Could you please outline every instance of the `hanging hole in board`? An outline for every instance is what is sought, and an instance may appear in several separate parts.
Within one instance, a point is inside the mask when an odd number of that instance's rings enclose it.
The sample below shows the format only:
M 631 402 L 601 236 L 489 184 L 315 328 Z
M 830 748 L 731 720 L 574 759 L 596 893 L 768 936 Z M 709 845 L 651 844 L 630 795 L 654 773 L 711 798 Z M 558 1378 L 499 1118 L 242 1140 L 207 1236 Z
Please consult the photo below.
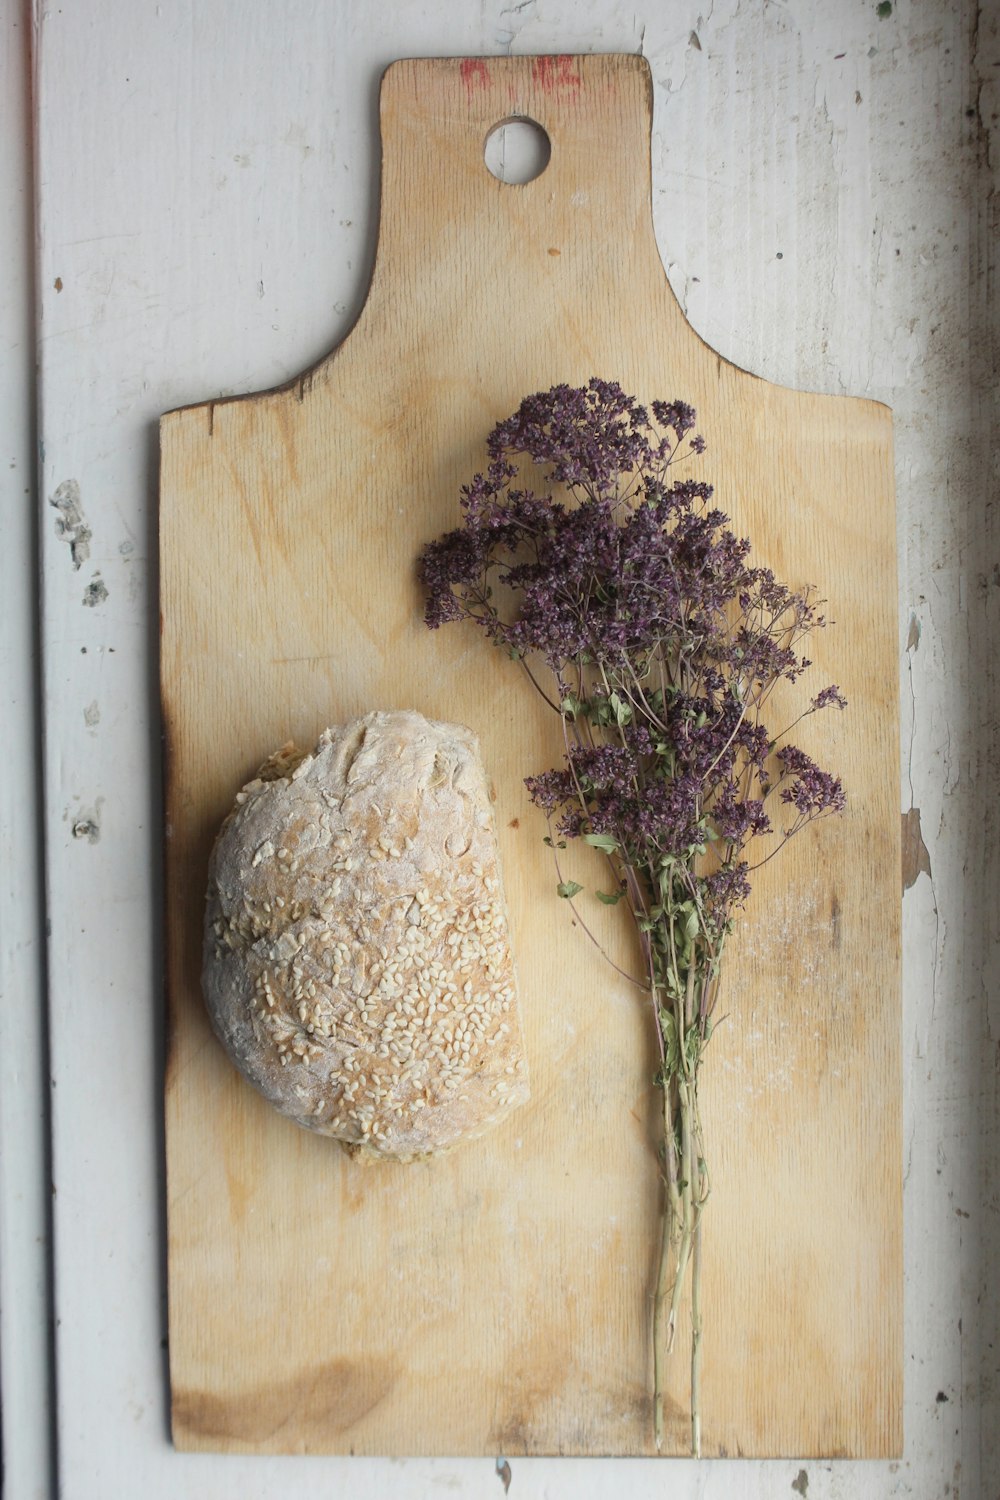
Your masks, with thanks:
M 497 123 L 488 133 L 484 148 L 484 158 L 487 168 L 495 178 L 508 185 L 525 185 L 540 176 L 549 163 L 551 152 L 550 139 L 543 127 L 533 120 L 523 117 L 511 117 Z

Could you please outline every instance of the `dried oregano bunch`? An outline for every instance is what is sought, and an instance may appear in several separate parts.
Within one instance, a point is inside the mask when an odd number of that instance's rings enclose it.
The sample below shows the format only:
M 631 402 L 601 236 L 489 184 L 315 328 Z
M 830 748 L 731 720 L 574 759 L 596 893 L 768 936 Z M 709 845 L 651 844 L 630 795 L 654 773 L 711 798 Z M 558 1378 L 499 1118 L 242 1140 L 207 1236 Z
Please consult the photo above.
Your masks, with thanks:
M 648 410 L 614 383 L 593 379 L 583 389 L 561 385 L 529 397 L 487 439 L 489 466 L 462 490 L 463 524 L 424 549 L 420 565 L 429 627 L 470 619 L 519 663 L 561 720 L 565 743 L 564 764 L 526 779 L 531 799 L 547 815 L 559 890 L 590 935 L 577 903 L 583 887 L 561 877 L 558 851 L 576 837 L 606 854 L 610 878 L 592 895 L 605 904 L 623 903 L 636 927 L 659 1057 L 656 1085 L 662 1092 L 663 1228 L 653 1318 L 655 1438 L 663 1446 L 663 1359 L 673 1346 L 682 1293 L 690 1276 L 692 1452 L 701 1453 L 701 1217 L 710 1186 L 698 1100 L 699 1067 L 711 1033 L 723 952 L 735 911 L 747 900 L 752 873 L 807 823 L 844 807 L 842 783 L 810 758 L 764 722 L 769 696 L 780 681 L 795 683 L 810 664 L 800 651 L 804 637 L 824 624 L 810 589 L 794 590 L 749 561 L 750 543 L 734 534 L 708 483 L 674 474 L 706 449 L 689 404 L 655 401 Z M 833 684 L 808 700 L 798 719 L 846 701 Z M 521 486 L 518 459 L 539 467 L 552 494 Z

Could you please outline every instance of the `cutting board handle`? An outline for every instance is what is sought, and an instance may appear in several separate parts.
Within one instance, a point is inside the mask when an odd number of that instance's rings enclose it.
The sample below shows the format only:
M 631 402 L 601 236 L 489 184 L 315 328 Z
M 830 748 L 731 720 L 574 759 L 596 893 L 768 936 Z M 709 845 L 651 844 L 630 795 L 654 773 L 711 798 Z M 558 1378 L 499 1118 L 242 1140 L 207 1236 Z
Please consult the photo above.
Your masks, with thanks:
M 675 336 L 701 342 L 686 323 L 663 270 L 652 225 L 650 146 L 653 84 L 646 60 L 631 54 L 402 60 L 389 66 L 381 82 L 380 111 L 383 155 L 379 236 L 372 285 L 358 328 L 373 316 L 384 338 L 383 313 L 407 288 L 410 314 L 423 307 L 431 318 L 464 301 L 475 308 L 481 278 L 511 278 L 508 310 L 513 327 L 519 320 L 519 285 L 543 279 L 555 299 L 566 304 L 597 297 L 635 301 L 636 286 L 659 285 L 662 294 L 650 315 L 670 320 Z M 551 146 L 550 161 L 538 177 L 524 184 L 503 183 L 492 175 L 483 157 L 486 138 L 497 125 L 513 119 L 533 120 L 545 130 Z

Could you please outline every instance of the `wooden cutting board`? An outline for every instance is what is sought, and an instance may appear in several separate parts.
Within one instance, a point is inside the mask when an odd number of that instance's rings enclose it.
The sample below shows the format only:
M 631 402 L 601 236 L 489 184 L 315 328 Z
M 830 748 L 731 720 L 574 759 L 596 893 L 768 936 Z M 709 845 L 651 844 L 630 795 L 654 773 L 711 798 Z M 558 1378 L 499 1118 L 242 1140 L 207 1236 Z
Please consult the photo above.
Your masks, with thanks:
M 714 1187 L 705 1219 L 704 1449 L 707 1454 L 885 1456 L 901 1447 L 901 1209 L 898 776 L 895 539 L 890 412 L 876 403 L 780 390 L 724 362 L 685 323 L 658 259 L 650 215 L 651 83 L 646 63 L 633 55 L 397 62 L 382 81 L 383 180 L 378 255 L 367 305 L 347 340 L 315 370 L 282 390 L 170 412 L 161 423 L 162 694 L 167 744 L 167 918 L 170 1036 L 167 1081 L 170 1349 L 174 1440 L 182 1449 L 379 1454 L 641 1454 L 651 1452 L 649 1316 L 658 1218 L 653 1042 L 639 999 L 573 928 L 521 778 L 559 762 L 560 727 L 507 661 L 466 627 L 426 632 L 413 565 L 423 543 L 458 522 L 458 486 L 482 464 L 485 433 L 528 392 L 601 374 L 640 396 L 692 401 L 709 444 L 700 469 L 761 560 L 790 582 L 820 584 L 836 624 L 816 640 L 811 691 L 838 681 L 851 709 L 811 719 L 803 743 L 844 775 L 850 812 L 807 831 L 764 870 L 728 952 L 720 1025 L 706 1059 L 703 1108 Z M 210 1032 L 199 996 L 201 918 L 209 845 L 238 788 L 272 749 L 374 707 L 410 707 L 475 728 L 493 785 L 532 1075 L 533 1100 L 493 1134 L 436 1162 L 366 1167 L 274 1114 L 232 1068 Z M 549 167 L 529 185 L 502 185 L 483 166 L 484 137 L 500 119 L 535 119 L 552 141 Z M 688 1359 L 679 1351 L 669 1377 L 669 1444 L 687 1451 Z M 618 961 L 634 962 L 625 919 L 598 912 Z

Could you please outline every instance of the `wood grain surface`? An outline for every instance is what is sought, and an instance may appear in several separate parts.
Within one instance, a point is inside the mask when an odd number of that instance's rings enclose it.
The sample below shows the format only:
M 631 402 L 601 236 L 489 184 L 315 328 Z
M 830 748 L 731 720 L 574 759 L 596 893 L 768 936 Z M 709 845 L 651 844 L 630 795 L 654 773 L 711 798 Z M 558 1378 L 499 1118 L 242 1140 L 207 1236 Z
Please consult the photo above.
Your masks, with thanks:
M 651 1452 L 649 1317 L 658 1209 L 652 1039 L 636 996 L 573 929 L 521 778 L 559 761 L 559 725 L 504 658 L 462 627 L 427 633 L 413 566 L 423 542 L 457 522 L 459 485 L 482 463 L 484 434 L 529 391 L 600 374 L 642 397 L 691 400 L 709 444 L 700 469 L 761 560 L 790 582 L 819 584 L 834 625 L 815 640 L 814 687 L 840 682 L 851 709 L 811 721 L 803 743 L 844 775 L 850 811 L 807 832 L 766 868 L 728 950 L 720 1024 L 705 1060 L 703 1108 L 714 1186 L 705 1221 L 704 1451 L 709 1454 L 879 1456 L 901 1446 L 901 1215 L 898 765 L 895 546 L 890 412 L 874 402 L 799 394 L 761 381 L 723 361 L 686 326 L 659 261 L 650 221 L 650 75 L 639 57 L 401 61 L 387 70 L 381 92 L 383 171 L 379 248 L 367 305 L 346 341 L 309 375 L 279 391 L 170 412 L 162 421 L 161 524 L 162 690 L 167 749 L 169 1063 L 167 1081 L 170 1345 L 174 1440 L 182 1449 L 389 1454 L 638 1454 Z M 532 1079 L 532 1101 L 493 1134 L 435 1162 L 367 1168 L 279 1117 L 236 1074 L 210 1033 L 199 994 L 201 918 L 209 845 L 238 788 L 271 749 L 374 707 L 411 707 L 473 726 L 493 785 Z M 483 138 L 501 118 L 536 119 L 552 140 L 548 169 L 523 187 L 498 183 L 483 166 Z M 686 1451 L 688 1372 L 681 1353 L 671 1371 L 669 1436 L 674 1452 Z M 634 962 L 624 919 L 607 912 L 602 924 L 617 960 Z

